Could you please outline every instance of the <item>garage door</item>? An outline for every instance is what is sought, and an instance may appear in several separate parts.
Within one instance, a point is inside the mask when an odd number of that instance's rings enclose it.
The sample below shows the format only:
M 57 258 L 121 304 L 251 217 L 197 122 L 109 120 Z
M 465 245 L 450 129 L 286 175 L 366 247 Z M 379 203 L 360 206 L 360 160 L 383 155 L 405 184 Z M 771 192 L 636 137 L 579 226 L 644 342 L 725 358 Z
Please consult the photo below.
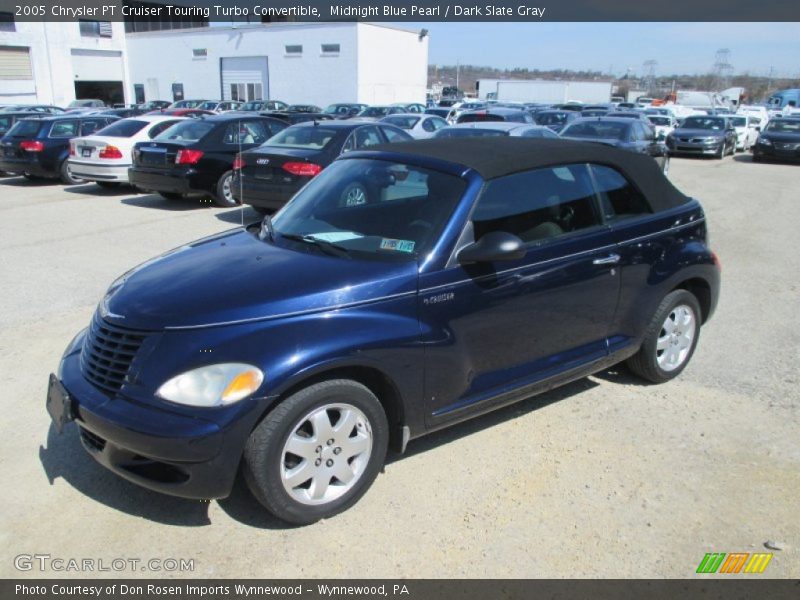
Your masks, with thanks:
M 73 73 L 75 80 L 98 81 L 123 81 L 123 73 L 122 53 L 118 51 L 71 49 Z
M 0 80 L 28 80 L 32 79 L 32 72 L 29 47 L 18 47 L 0 46 Z
M 221 95 L 224 100 L 235 100 L 248 101 L 269 98 L 268 81 L 268 57 L 228 57 L 221 59 L 221 78 L 222 86 Z

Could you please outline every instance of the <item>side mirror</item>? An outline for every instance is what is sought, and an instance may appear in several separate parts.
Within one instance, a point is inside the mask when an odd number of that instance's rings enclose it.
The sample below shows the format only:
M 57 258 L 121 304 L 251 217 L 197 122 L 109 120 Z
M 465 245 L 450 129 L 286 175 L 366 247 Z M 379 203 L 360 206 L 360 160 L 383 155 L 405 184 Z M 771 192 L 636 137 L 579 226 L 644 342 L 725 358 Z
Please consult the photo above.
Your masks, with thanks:
M 463 248 L 458 254 L 457 258 L 460 264 L 516 260 L 523 258 L 526 253 L 525 245 L 521 239 L 510 233 L 499 231 L 495 231 L 486 234 L 477 241 Z

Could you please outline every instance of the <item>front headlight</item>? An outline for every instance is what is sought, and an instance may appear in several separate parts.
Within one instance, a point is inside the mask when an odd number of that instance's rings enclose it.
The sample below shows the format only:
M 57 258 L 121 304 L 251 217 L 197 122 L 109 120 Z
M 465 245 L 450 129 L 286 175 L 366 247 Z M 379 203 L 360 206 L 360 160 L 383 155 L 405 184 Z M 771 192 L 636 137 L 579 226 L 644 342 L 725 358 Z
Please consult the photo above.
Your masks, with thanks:
M 191 370 L 174 377 L 163 384 L 155 394 L 161 398 L 180 404 L 203 407 L 212 407 L 226 405 L 242 400 L 256 391 L 264 380 L 263 371 L 251 365 L 240 363 L 221 363 Z
M 772 145 L 772 143 L 770 139 L 760 137 L 758 140 L 758 144 L 767 146 Z

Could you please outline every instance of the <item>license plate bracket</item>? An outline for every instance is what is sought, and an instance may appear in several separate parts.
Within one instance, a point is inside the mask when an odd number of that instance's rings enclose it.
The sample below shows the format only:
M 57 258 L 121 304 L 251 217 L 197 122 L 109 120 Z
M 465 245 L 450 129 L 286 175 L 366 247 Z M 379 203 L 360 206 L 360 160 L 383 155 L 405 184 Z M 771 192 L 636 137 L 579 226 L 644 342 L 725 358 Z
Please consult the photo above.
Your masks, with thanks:
M 46 404 L 47 410 L 53 422 L 58 433 L 61 433 L 65 424 L 73 420 L 72 409 L 72 401 L 67 391 L 55 375 L 50 373 Z

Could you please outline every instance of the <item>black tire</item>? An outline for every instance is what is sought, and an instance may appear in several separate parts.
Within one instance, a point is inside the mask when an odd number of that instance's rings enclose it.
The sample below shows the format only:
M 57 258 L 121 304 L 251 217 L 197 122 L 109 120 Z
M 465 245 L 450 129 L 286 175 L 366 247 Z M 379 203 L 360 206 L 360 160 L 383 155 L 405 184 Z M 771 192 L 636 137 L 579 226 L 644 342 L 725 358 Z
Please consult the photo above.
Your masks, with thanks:
M 628 367 L 637 375 L 653 383 L 662 383 L 670 380 L 679 375 L 690 361 L 697 345 L 700 334 L 702 315 L 698 300 L 693 294 L 685 290 L 679 289 L 671 292 L 662 300 L 648 326 L 641 346 L 638 352 L 627 361 Z M 674 310 L 680 306 L 688 306 L 694 314 L 695 324 L 693 339 L 686 355 L 681 364 L 672 370 L 664 370 L 659 366 L 657 344 L 659 338 L 663 332 L 662 326 Z
M 368 388 L 352 380 L 339 379 L 321 382 L 302 389 L 279 403 L 261 422 L 250 435 L 244 451 L 243 471 L 245 479 L 254 496 L 272 514 L 287 522 L 300 525 L 309 524 L 324 518 L 328 518 L 349 508 L 359 500 L 371 485 L 384 464 L 389 438 L 389 430 L 386 415 L 378 399 Z M 282 472 L 285 467 L 284 447 L 295 430 L 304 423 L 304 419 L 316 409 L 335 404 L 347 404 L 358 409 L 366 419 L 366 423 L 348 433 L 347 437 L 366 429 L 372 436 L 371 449 L 366 464 L 349 489 L 340 496 L 321 504 L 306 504 L 295 499 L 284 486 Z M 328 484 L 337 479 L 332 475 L 326 475 Z M 327 444 L 320 440 L 323 449 Z M 338 439 L 333 445 L 341 443 Z
M 24 173 L 22 174 L 24 178 L 30 181 L 39 181 L 43 178 L 28 173 Z
M 727 153 L 727 143 L 723 142 L 718 153 L 715 156 L 716 159 L 720 160 L 724 158 Z
M 164 198 L 168 200 L 180 200 L 184 198 L 184 195 L 179 193 L 169 192 L 158 192 L 159 195 Z
M 730 154 L 731 156 L 735 156 L 736 152 L 736 148 L 737 142 L 735 139 L 731 147 Z
M 61 181 L 67 185 L 77 185 L 85 182 L 85 180 L 74 176 L 71 172 L 69 168 L 68 161 L 64 160 L 61 164 L 59 171 Z
M 101 188 L 110 189 L 118 188 L 121 184 L 118 182 L 98 181 L 94 182 Z
M 220 178 L 217 183 L 214 200 L 217 205 L 221 207 L 234 207 L 239 205 L 239 202 L 232 196 L 231 184 L 233 176 L 233 171 L 226 171 Z
M 263 217 L 269 214 L 273 214 L 275 211 L 272 209 L 267 208 L 263 207 L 253 206 L 251 204 L 251 208 L 256 212 Z

